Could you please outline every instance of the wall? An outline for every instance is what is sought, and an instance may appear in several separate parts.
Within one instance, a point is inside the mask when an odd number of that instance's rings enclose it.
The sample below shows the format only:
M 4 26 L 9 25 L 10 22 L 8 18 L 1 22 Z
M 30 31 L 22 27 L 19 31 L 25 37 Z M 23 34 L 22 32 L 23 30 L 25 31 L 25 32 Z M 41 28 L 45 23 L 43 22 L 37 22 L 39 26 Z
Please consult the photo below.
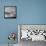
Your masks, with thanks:
M 10 31 L 11 32 L 16 32 L 17 33 L 18 32 L 17 27 L 18 24 L 46 24 L 46 0 L 0 0 L 0 44 L 4 44 L 8 43 L 8 41 L 7 37 Z M 4 6 L 11 6 L 14 5 L 15 6 L 16 4 L 17 8 L 17 18 L 15 19 L 4 19 Z M 16 42 L 17 42 L 17 41 L 16 40 Z

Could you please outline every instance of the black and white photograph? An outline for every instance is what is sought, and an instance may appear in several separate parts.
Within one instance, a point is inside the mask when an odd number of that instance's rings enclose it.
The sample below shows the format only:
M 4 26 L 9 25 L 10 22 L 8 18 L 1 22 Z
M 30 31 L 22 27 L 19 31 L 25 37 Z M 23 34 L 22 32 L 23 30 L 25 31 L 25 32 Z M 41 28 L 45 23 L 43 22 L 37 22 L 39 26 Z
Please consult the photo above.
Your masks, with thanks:
M 19 38 L 20 46 L 31 46 L 33 44 L 33 46 L 34 46 L 34 44 L 39 45 L 40 45 L 40 42 L 43 46 L 42 42 L 43 44 L 45 42 L 46 44 L 46 25 L 37 25 L 25 24 L 22 24 L 18 25 L 18 31 L 21 31 L 17 33 L 21 34 L 17 36 L 19 36 Z
M 4 18 L 16 18 L 16 6 L 5 6 L 4 9 Z

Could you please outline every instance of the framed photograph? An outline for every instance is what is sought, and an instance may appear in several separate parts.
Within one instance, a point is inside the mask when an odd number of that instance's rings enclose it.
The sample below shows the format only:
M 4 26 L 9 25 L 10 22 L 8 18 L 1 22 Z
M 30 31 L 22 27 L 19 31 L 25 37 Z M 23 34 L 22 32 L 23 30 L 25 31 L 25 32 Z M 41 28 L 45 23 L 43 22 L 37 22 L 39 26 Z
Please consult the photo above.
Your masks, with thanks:
M 18 41 L 20 44 L 20 46 L 27 46 L 28 45 L 29 46 L 38 44 L 38 45 L 42 45 L 44 41 L 46 44 L 46 24 L 18 24 Z M 32 43 L 33 43 L 33 44 L 32 45 Z M 36 44 L 34 44 L 34 43 L 35 43 Z M 42 44 L 40 44 L 40 43 L 41 43 Z
M 17 10 L 16 6 L 4 6 L 4 18 L 7 18 L 5 19 L 10 18 L 16 18 L 17 14 Z
M 46 41 L 46 25 L 42 24 L 41 25 L 39 24 L 34 24 L 36 25 L 32 24 L 22 24 L 18 25 L 18 32 L 19 36 L 18 34 L 19 42 L 22 40 L 26 40 L 37 41 Z

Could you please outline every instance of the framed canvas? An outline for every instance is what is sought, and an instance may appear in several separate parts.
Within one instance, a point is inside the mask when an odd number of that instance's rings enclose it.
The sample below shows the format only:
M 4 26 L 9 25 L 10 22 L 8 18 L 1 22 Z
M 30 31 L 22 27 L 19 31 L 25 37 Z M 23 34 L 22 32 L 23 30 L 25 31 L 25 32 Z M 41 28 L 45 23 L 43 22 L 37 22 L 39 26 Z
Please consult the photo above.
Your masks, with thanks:
M 10 18 L 16 18 L 17 14 L 17 10 L 16 6 L 4 6 L 4 18 L 7 18 L 5 19 Z

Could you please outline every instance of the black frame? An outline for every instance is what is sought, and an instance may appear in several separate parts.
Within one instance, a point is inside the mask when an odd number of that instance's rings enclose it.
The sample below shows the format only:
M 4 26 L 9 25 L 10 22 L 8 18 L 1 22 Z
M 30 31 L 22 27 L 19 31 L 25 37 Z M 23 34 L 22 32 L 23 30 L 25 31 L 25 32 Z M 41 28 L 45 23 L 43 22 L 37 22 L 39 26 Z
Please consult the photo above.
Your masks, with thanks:
M 4 6 L 4 18 L 7 19 L 16 19 L 17 15 L 17 7 L 15 6 Z M 15 7 L 16 11 L 16 13 L 15 17 L 5 17 L 5 8 L 8 7 Z

